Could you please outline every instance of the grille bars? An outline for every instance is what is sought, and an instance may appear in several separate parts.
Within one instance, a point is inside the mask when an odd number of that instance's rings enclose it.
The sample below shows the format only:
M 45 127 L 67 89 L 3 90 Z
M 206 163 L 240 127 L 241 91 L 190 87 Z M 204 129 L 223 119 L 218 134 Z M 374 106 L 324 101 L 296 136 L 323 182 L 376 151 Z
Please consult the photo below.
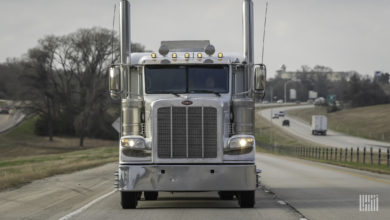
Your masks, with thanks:
M 166 107 L 159 108 L 157 118 L 157 149 L 159 158 L 173 159 L 186 158 L 215 158 L 217 155 L 217 116 L 217 112 L 215 108 L 202 106 L 188 107 L 189 106 L 183 107 L 168 106 Z
M 170 140 L 171 144 L 170 149 L 170 158 L 173 158 L 173 108 L 171 105 L 170 110 Z
M 201 138 L 202 136 L 202 158 L 204 158 L 204 107 L 202 106 L 201 114 L 202 120 L 201 118 L 202 126 L 201 124 L 202 130 L 201 128 L 202 133 Z

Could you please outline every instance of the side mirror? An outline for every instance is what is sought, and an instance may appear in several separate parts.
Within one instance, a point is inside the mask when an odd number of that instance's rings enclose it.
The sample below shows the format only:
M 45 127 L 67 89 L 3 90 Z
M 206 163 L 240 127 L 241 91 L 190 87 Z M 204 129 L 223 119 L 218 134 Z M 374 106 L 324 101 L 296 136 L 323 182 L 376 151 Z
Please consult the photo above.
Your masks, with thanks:
M 120 98 L 120 71 L 119 66 L 111 66 L 109 70 L 109 85 L 110 95 L 112 99 L 117 100 Z
M 266 66 L 263 64 L 258 64 L 254 66 L 254 89 L 255 95 L 259 97 L 259 98 L 263 98 L 265 94 L 266 82 Z

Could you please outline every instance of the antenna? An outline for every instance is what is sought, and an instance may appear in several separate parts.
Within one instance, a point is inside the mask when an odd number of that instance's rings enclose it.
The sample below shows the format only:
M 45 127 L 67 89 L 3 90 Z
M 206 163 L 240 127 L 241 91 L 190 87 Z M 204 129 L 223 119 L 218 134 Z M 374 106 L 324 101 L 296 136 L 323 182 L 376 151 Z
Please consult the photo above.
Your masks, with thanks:
M 113 19 L 112 34 L 111 43 L 112 41 L 112 49 L 111 47 L 112 51 L 111 51 L 112 53 L 112 62 L 111 62 L 113 65 L 114 61 L 114 32 L 115 20 L 116 8 L 116 4 L 114 4 L 114 8 Z
M 263 36 L 263 41 L 262 50 L 261 63 L 263 63 L 264 55 L 264 51 L 265 37 L 266 29 L 267 13 L 268 5 L 268 1 L 266 1 L 265 17 L 264 23 Z

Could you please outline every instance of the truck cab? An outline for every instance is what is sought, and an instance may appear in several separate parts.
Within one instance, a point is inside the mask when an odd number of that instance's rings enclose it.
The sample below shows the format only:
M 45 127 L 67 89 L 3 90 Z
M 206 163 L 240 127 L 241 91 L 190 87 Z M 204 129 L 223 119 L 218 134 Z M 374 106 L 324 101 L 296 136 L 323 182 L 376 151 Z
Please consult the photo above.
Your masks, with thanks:
M 217 53 L 209 41 L 162 41 L 158 52 L 138 53 L 129 52 L 130 41 L 126 32 L 129 28 L 122 21 L 121 37 L 121 63 L 110 67 L 110 93 L 112 98 L 121 101 L 121 116 L 119 156 L 119 166 L 117 176 L 117 186 L 121 194 L 121 203 L 123 208 L 135 208 L 143 192 L 145 200 L 156 200 L 159 192 L 217 191 L 221 199 L 232 199 L 236 196 L 241 207 L 253 207 L 255 202 L 255 191 L 258 184 L 258 174 L 255 163 L 256 147 L 254 135 L 255 125 L 255 99 L 264 96 L 266 70 L 263 64 L 256 65 L 247 57 L 221 51 Z M 125 22 L 129 6 L 127 0 L 121 0 L 121 17 Z M 244 0 L 244 8 L 251 10 L 252 1 Z

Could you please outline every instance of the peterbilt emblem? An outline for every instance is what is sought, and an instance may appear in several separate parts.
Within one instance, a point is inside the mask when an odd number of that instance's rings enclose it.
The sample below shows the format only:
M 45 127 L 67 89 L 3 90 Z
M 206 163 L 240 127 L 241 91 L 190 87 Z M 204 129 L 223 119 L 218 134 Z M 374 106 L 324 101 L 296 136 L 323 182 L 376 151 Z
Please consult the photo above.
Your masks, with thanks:
M 193 103 L 193 102 L 189 100 L 185 100 L 181 102 L 183 105 L 192 105 Z

